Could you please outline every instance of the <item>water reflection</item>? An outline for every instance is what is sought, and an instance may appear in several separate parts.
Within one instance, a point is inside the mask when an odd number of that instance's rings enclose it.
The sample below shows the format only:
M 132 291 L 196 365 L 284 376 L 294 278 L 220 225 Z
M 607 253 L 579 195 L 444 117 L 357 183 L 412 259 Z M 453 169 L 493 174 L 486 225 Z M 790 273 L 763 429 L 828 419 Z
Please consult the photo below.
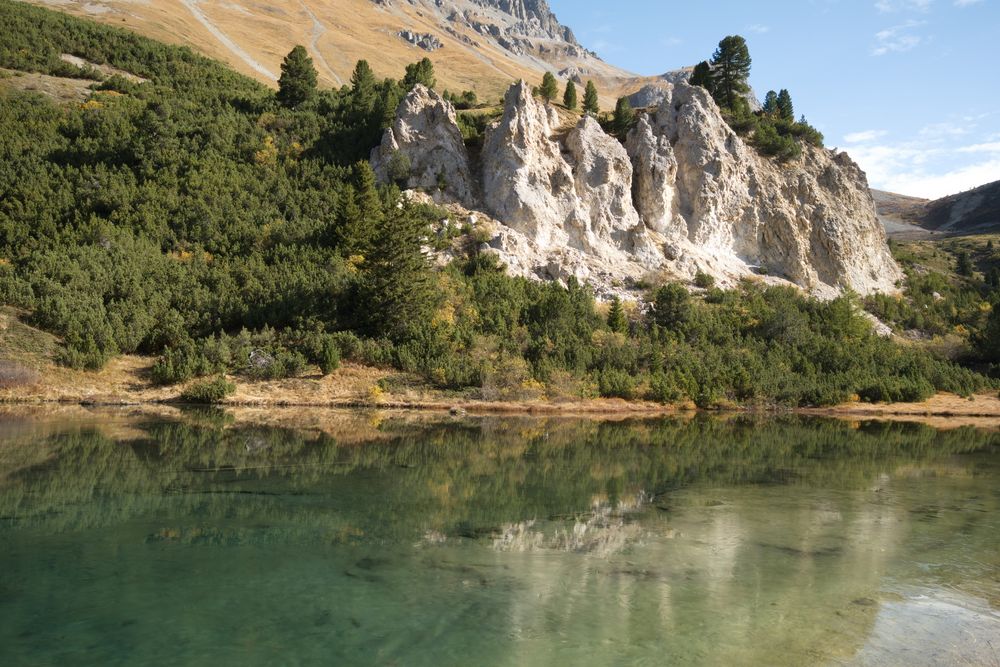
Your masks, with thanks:
M 7 429 L 0 452 L 0 656 L 6 664 L 36 664 L 72 654 L 106 664 L 333 662 L 340 664 L 721 664 L 899 664 L 907 618 L 930 618 L 943 604 L 962 609 L 965 621 L 933 630 L 941 637 L 971 632 L 983 642 L 970 654 L 942 640 L 920 654 L 942 661 L 987 660 L 1000 639 L 1000 484 L 998 434 L 970 429 L 942 431 L 911 424 L 848 423 L 799 419 L 672 419 L 607 422 L 549 419 L 488 419 L 415 425 L 405 420 L 384 420 L 370 442 L 342 441 L 320 430 L 300 431 L 245 424 L 217 412 L 179 419 L 131 422 L 126 432 L 68 425 L 57 429 Z

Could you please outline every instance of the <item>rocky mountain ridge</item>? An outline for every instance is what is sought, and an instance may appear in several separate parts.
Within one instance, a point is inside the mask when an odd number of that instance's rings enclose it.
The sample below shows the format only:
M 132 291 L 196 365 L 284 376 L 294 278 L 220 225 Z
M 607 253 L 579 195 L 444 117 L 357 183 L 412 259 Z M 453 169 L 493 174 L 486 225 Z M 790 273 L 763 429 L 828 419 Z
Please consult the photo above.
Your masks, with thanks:
M 902 274 L 890 255 L 863 172 L 846 154 L 805 146 L 801 158 L 786 166 L 760 156 L 729 128 L 707 91 L 680 81 L 670 86 L 655 112 L 642 115 L 624 145 L 604 132 L 594 118 L 585 115 L 565 123 L 555 109 L 532 98 L 530 86 L 522 81 L 507 90 L 502 118 L 489 129 L 476 169 L 458 132 L 454 109 L 434 92 L 418 86 L 400 106 L 395 122 L 371 157 L 377 173 L 386 181 L 393 161 L 409 164 L 404 184 L 491 216 L 497 223 L 486 249 L 499 255 L 515 273 L 538 278 L 564 279 L 570 275 L 602 285 L 637 283 L 653 277 L 693 278 L 697 272 L 709 273 L 726 285 L 752 274 L 773 282 L 789 282 L 820 295 L 832 295 L 846 287 L 862 293 L 895 291 Z

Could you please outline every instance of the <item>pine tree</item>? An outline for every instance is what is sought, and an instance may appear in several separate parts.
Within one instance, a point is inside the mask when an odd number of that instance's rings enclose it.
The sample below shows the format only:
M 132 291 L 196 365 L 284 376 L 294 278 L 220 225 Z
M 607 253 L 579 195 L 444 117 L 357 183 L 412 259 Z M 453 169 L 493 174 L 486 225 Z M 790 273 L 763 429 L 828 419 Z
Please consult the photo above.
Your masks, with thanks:
M 778 111 L 778 94 L 773 90 L 769 90 L 766 95 L 763 105 L 763 111 L 769 115 L 776 115 Z
M 335 227 L 332 244 L 336 246 L 344 256 L 357 255 L 364 256 L 368 249 L 368 242 L 372 236 L 365 226 L 365 221 L 358 206 L 356 189 L 351 185 L 346 183 L 341 189 L 339 193 Z
M 633 126 L 636 120 L 636 115 L 627 97 L 620 97 L 617 101 L 614 113 L 613 126 L 614 131 L 620 138 L 624 138 Z
M 589 113 L 595 116 L 600 113 L 598 93 L 596 87 L 591 80 L 586 83 L 583 105 L 583 110 L 585 113 Z
M 793 103 L 789 91 L 786 89 L 781 89 L 777 96 L 776 103 L 780 118 L 793 123 L 795 119 Z
M 570 110 L 576 110 L 578 104 L 576 87 L 573 81 L 569 81 L 566 86 L 563 97 L 563 105 Z
M 339 214 L 339 245 L 346 254 L 355 254 L 365 256 L 371 251 L 375 235 L 384 218 L 382 202 L 378 192 L 375 175 L 368 161 L 360 161 L 354 165 L 354 184 L 345 188 L 342 194 Z
M 725 37 L 719 44 L 713 55 L 711 63 L 712 74 L 711 78 L 712 84 L 710 89 L 718 105 L 731 110 L 737 110 L 737 100 L 749 91 L 748 79 L 751 66 L 751 59 L 745 39 L 737 35 Z
M 292 108 L 296 107 L 308 100 L 315 93 L 317 86 L 317 73 L 312 60 L 303 46 L 297 44 L 284 59 L 281 65 L 281 73 L 278 83 L 279 89 L 277 95 L 278 101 L 284 106 Z
M 1000 362 L 1000 307 L 995 307 L 990 314 L 986 324 L 978 342 L 979 351 L 984 360 Z
M 377 81 L 369 64 L 366 60 L 358 60 L 351 77 L 351 86 L 352 94 L 355 98 L 362 97 L 370 97 L 374 96 Z
M 548 103 L 555 99 L 558 93 L 558 83 L 554 75 L 550 72 L 546 72 L 543 77 L 541 85 L 539 89 L 539 93 Z
M 693 86 L 700 86 L 710 90 L 711 88 L 711 65 L 706 61 L 702 61 L 695 66 L 689 80 L 689 84 Z
M 389 206 L 387 216 L 379 227 L 371 253 L 365 264 L 365 273 L 361 292 L 368 318 L 368 328 L 373 335 L 386 336 L 396 341 L 409 339 L 432 319 L 436 303 L 434 280 L 428 261 L 422 250 L 426 235 L 426 227 L 421 217 L 408 205 L 401 206 Z
M 621 301 L 616 295 L 612 300 L 607 319 L 607 324 L 610 330 L 617 333 L 627 333 L 628 329 L 628 321 L 623 309 Z
M 967 251 L 962 251 L 958 253 L 956 260 L 956 272 L 960 275 L 966 277 L 972 276 L 973 272 L 973 264 Z
M 436 85 L 436 78 L 432 61 L 425 57 L 421 61 L 407 65 L 406 70 L 402 84 L 404 89 L 408 91 L 412 89 L 415 85 L 420 84 L 430 89 Z

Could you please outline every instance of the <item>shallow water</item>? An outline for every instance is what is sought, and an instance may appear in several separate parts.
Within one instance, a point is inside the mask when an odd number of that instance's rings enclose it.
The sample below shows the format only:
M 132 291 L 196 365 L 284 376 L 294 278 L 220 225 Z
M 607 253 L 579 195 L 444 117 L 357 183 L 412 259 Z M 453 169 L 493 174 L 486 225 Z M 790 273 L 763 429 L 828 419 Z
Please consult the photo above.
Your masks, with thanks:
M 937 431 L 924 426 L 808 420 L 647 420 L 608 424 L 585 420 L 493 419 L 435 423 L 382 422 L 366 443 L 304 431 L 251 426 L 213 412 L 171 421 L 96 417 L 86 424 L 31 420 L 0 422 L 0 665 L 206 665 L 633 665 L 694 664 L 1000 665 L 1000 435 L 970 429 Z

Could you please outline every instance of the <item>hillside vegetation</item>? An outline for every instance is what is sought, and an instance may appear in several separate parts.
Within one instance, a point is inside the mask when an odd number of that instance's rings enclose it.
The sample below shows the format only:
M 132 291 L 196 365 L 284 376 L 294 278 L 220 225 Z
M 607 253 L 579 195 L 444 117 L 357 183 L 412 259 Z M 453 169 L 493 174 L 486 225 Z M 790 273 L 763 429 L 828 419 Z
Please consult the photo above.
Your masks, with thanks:
M 619 303 L 597 304 L 587 287 L 509 278 L 494 258 L 476 253 L 475 236 L 451 239 L 431 232 L 446 211 L 413 203 L 393 187 L 378 187 L 366 158 L 403 93 L 418 82 L 433 85 L 433 68 L 417 62 L 396 80 L 379 80 L 360 62 L 349 86 L 331 91 L 299 86 L 307 59 L 293 53 L 286 60 L 283 90 L 276 93 L 184 48 L 166 46 L 126 32 L 16 3 L 0 2 L 0 67 L 103 80 L 85 102 L 62 105 L 27 91 L 0 92 L 0 301 L 26 310 L 30 323 L 61 338 L 58 360 L 67 367 L 97 369 L 122 352 L 157 355 L 152 379 L 165 385 L 223 373 L 244 382 L 299 375 L 309 366 L 334 374 L 342 359 L 414 372 L 434 387 L 494 399 L 609 396 L 714 405 L 726 402 L 811 405 L 847 400 L 919 400 L 940 389 L 966 394 L 989 386 L 985 377 L 914 346 L 875 336 L 852 295 L 821 303 L 790 288 L 766 288 L 749 280 L 733 291 L 717 290 L 704 275 L 696 297 L 675 283 L 651 288 L 648 311 Z M 977 364 L 996 353 L 1000 324 L 985 287 L 979 293 L 982 326 L 969 341 Z M 144 84 L 77 68 L 58 57 L 65 52 L 149 79 Z M 432 269 L 426 250 L 448 246 L 471 248 L 443 271 Z

